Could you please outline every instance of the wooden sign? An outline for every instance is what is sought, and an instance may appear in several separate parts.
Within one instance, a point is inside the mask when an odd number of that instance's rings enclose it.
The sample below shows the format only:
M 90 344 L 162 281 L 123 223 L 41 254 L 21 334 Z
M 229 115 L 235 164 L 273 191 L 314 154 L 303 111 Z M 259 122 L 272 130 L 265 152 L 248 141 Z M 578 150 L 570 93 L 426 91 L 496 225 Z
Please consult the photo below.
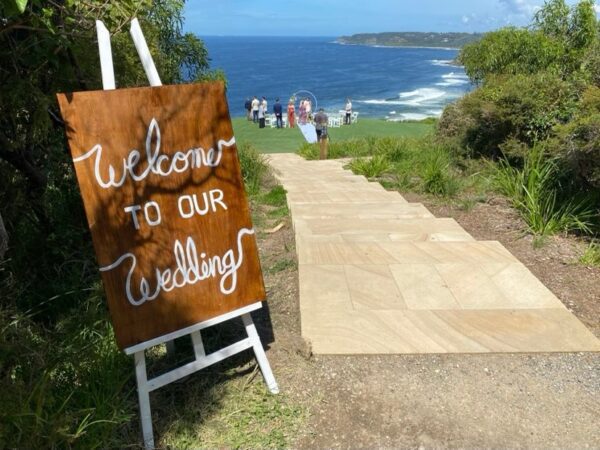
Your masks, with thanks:
M 118 344 L 121 349 L 173 332 L 264 299 L 265 293 L 257 248 L 242 180 L 234 137 L 222 82 L 59 94 L 58 98 L 94 244 Z

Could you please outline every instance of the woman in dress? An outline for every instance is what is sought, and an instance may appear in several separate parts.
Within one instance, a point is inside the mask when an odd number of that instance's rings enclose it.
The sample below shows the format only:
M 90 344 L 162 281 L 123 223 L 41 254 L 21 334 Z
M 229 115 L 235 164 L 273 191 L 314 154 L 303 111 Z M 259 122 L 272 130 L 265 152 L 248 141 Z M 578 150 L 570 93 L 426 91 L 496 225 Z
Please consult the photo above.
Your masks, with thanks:
M 309 98 L 305 99 L 305 106 L 307 121 L 312 121 L 312 103 Z
M 288 123 L 290 128 L 295 128 L 295 106 L 293 101 L 290 101 L 288 105 L 287 112 Z
M 304 126 L 307 122 L 306 102 L 304 99 L 300 102 L 299 110 L 300 109 L 299 119 L 299 123 Z

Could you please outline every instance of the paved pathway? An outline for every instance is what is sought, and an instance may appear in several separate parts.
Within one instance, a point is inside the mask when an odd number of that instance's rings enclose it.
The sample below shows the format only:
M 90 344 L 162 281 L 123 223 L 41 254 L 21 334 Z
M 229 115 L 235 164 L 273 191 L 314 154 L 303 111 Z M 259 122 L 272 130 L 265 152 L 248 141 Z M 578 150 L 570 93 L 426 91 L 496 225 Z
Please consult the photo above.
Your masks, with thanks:
M 600 343 L 531 272 L 497 241 L 475 241 L 454 219 L 436 218 L 421 204 L 407 203 L 401 196 L 344 169 L 339 161 L 307 161 L 294 154 L 270 155 L 270 162 L 288 194 L 298 253 L 302 333 L 317 354 L 398 353 L 458 353 L 600 351 Z

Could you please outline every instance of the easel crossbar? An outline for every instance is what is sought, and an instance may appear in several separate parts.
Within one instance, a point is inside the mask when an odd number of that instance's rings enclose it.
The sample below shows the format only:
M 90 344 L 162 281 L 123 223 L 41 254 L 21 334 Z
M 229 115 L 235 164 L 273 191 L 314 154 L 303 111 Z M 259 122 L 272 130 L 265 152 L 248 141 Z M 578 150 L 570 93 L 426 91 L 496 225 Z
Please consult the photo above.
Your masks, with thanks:
M 233 311 L 191 326 L 138 344 L 127 348 L 124 350 L 127 355 L 131 355 L 157 345 L 185 336 L 192 334 L 194 332 L 202 330 L 259 309 L 262 308 L 262 302 L 258 302 Z
M 252 347 L 253 343 L 250 338 L 246 338 L 220 350 L 205 356 L 201 360 L 196 360 L 155 378 L 148 380 L 147 386 L 149 393 L 166 385 L 223 360 Z

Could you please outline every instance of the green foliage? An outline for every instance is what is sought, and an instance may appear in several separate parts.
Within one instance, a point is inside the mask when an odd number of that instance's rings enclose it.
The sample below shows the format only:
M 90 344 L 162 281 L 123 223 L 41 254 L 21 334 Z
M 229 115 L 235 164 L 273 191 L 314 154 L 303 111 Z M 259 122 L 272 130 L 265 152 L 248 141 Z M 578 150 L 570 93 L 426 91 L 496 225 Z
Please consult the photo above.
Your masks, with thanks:
M 287 205 L 286 191 L 281 185 L 277 185 L 268 192 L 261 196 L 260 199 L 261 203 L 268 205 L 273 206 L 281 207 Z
M 256 149 L 249 144 L 244 144 L 238 148 L 238 155 L 243 178 L 248 194 L 252 196 L 257 194 L 259 191 L 261 182 L 268 169 L 264 156 L 256 151 Z
M 450 197 L 456 195 L 460 187 L 457 178 L 452 175 L 451 170 L 451 162 L 449 154 L 445 149 L 433 148 L 430 152 L 426 153 L 422 174 L 423 184 L 425 192 L 436 195 L 446 197 Z
M 579 110 L 572 121 L 555 128 L 556 136 L 547 146 L 553 154 L 566 162 L 576 176 L 581 180 L 582 184 L 590 186 L 596 189 L 600 189 L 600 88 L 591 85 L 583 94 Z
M 561 45 L 541 32 L 509 27 L 485 34 L 481 40 L 467 45 L 461 51 L 458 59 L 465 67 L 465 71 L 472 81 L 477 83 L 487 80 L 490 76 L 497 75 L 533 74 L 541 70 L 551 69 L 558 70 L 563 52 Z
M 579 261 L 583 264 L 589 266 L 593 266 L 600 267 L 600 244 L 596 241 L 592 241 L 588 246 Z
M 493 78 L 483 86 L 467 95 L 450 107 L 446 108 L 438 124 L 438 136 L 452 140 L 472 155 L 481 155 L 495 157 L 506 151 L 505 156 L 522 156 L 530 146 L 551 136 L 555 126 L 566 122 L 575 114 L 579 92 L 579 86 L 562 80 L 558 75 L 544 72 L 531 75 L 516 75 L 508 77 Z
M 129 423 L 137 413 L 130 359 L 117 350 L 99 284 L 99 276 L 72 166 L 64 141 L 64 131 L 55 100 L 55 93 L 101 88 L 94 20 L 101 19 L 111 32 L 116 78 L 118 86 L 148 85 L 147 80 L 126 26 L 133 17 L 138 17 L 164 83 L 175 83 L 187 78 L 199 79 L 210 76 L 206 51 L 198 39 L 182 31 L 183 2 L 179 0 L 128 0 L 116 2 L 71 0 L 66 2 L 16 1 L 0 2 L 0 178 L 3 182 L 0 192 L 0 211 L 10 238 L 10 246 L 4 261 L 0 261 L 0 331 L 0 392 L 0 448 L 120 448 L 126 442 L 138 441 L 137 428 L 133 437 L 127 438 Z
M 482 39 L 464 47 L 459 55 L 459 59 L 465 67 L 466 72 L 474 82 L 483 82 L 494 76 L 505 75 L 534 74 L 541 71 L 549 71 L 566 77 L 580 70 L 584 61 L 582 57 L 598 40 L 598 25 L 593 0 L 583 0 L 570 9 L 564 0 L 548 0 L 536 14 L 531 27 L 527 29 L 509 27 L 485 34 Z
M 547 158 L 541 146 L 537 146 L 526 158 L 523 168 L 512 167 L 506 159 L 500 162 L 495 179 L 497 188 L 510 199 L 514 207 L 518 209 L 533 234 L 544 236 L 560 232 L 579 231 L 591 234 L 595 212 L 590 204 L 589 199 L 577 192 L 575 187 L 568 184 L 568 180 L 561 179 L 561 169 L 555 160 Z
M 353 172 L 364 176 L 368 178 L 374 178 L 379 177 L 390 170 L 391 165 L 383 155 L 376 155 L 369 158 L 359 158 L 355 159 L 350 163 L 350 167 Z

